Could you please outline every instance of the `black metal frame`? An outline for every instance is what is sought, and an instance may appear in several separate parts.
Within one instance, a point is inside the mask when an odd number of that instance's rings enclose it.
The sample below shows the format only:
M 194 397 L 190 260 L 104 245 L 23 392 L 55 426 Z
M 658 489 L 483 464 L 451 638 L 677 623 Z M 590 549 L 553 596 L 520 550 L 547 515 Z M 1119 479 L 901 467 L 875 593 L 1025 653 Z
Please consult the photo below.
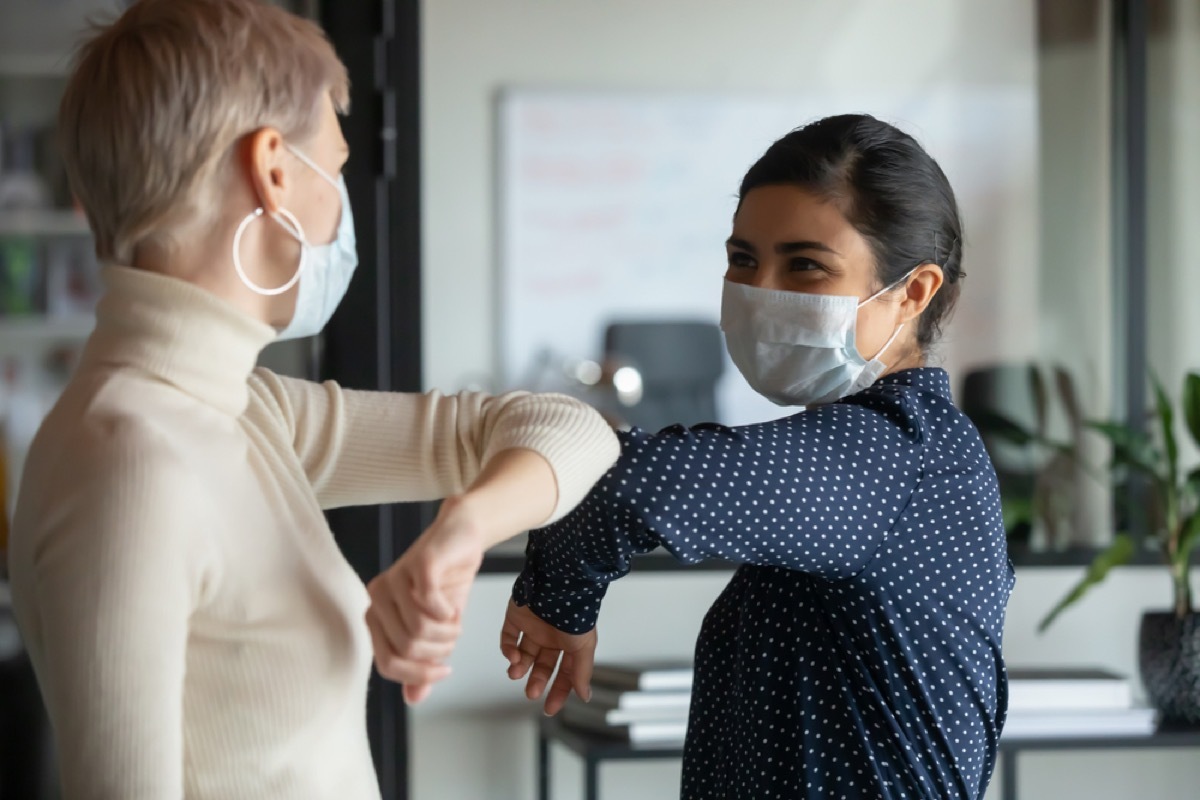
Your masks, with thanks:
M 344 172 L 356 218 L 360 267 L 340 310 L 325 329 L 320 375 L 354 387 L 393 391 L 422 390 L 420 274 L 420 0 L 367 0 L 323 3 L 321 22 L 350 72 L 352 114 L 343 120 L 343 131 L 353 153 Z M 421 531 L 429 512 L 418 504 L 339 509 L 329 514 L 330 523 L 343 553 L 365 581 L 387 568 Z M 373 675 L 368 698 L 367 724 L 382 797 L 402 800 L 408 796 L 408 743 L 405 707 L 397 685 Z
M 1114 269 L 1114 317 L 1118 330 L 1124 329 L 1125 337 L 1119 340 L 1119 363 L 1114 371 L 1115 382 L 1113 397 L 1121 399 L 1123 416 L 1130 427 L 1143 431 L 1147 424 L 1147 381 L 1149 373 L 1147 320 L 1148 311 L 1147 270 L 1148 189 L 1147 136 L 1148 71 L 1147 67 L 1148 25 L 1146 3 L 1142 0 L 1114 0 L 1114 59 L 1112 81 L 1112 113 L 1114 194 L 1112 210 L 1115 260 Z M 1128 509 L 1144 508 L 1148 489 L 1143 480 L 1131 479 L 1124 486 Z M 1127 520 L 1129 530 L 1140 539 L 1148 534 L 1146 520 L 1136 513 Z

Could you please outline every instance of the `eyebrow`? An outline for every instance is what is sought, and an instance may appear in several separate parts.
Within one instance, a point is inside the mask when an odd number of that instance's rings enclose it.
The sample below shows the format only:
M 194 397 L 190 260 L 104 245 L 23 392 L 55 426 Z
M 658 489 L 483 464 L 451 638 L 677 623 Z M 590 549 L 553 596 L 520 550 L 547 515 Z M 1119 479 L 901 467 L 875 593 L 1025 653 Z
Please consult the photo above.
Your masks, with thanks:
M 812 241 L 797 241 L 793 242 L 784 242 L 776 245 L 775 249 L 777 253 L 785 255 L 803 251 L 815 251 L 838 255 L 837 251 L 820 242 Z M 732 237 L 727 240 L 726 245 L 755 254 L 758 250 L 748 241 Z

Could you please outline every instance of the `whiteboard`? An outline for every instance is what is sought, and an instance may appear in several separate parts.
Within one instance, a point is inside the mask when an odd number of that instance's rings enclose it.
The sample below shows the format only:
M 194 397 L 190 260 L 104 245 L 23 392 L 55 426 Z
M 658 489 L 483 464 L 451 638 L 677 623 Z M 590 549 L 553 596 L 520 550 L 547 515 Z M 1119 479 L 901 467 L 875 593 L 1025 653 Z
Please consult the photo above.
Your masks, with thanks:
M 939 160 L 954 186 L 966 218 L 975 210 L 987 215 L 988 243 L 1014 241 L 1006 233 L 1029 241 L 1036 232 L 1036 95 L 1031 87 L 934 88 L 917 95 L 771 96 L 515 89 L 502 92 L 498 105 L 498 356 L 505 383 L 527 385 L 545 356 L 592 358 L 600 355 L 604 326 L 611 320 L 687 318 L 718 321 L 725 250 L 740 181 L 751 164 L 781 135 L 813 119 L 837 113 L 871 113 L 913 134 Z M 782 411 L 751 391 L 730 363 L 718 395 L 720 422 L 743 424 L 780 416 Z M 1018 213 L 997 213 L 997 197 L 1003 206 L 1021 205 Z M 1012 257 L 996 253 L 997 262 Z

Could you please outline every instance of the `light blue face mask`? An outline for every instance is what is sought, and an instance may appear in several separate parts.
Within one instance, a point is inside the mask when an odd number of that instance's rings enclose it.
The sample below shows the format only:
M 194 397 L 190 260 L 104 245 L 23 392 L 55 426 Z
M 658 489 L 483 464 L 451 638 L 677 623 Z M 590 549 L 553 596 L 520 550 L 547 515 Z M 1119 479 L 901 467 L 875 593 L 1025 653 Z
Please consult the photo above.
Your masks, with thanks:
M 325 245 L 312 245 L 307 241 L 302 226 L 291 212 L 283 208 L 269 215 L 301 244 L 300 262 L 296 272 L 289 281 L 280 287 L 270 288 L 259 286 L 248 277 L 241 262 L 239 251 L 241 238 L 246 227 L 265 212 L 261 207 L 243 219 L 235 235 L 233 245 L 233 262 L 240 279 L 251 291 L 268 296 L 282 294 L 300 282 L 294 314 L 290 322 L 278 335 L 279 341 L 313 336 L 321 332 L 344 297 L 358 263 L 356 239 L 350 202 L 343 177 L 333 179 L 307 155 L 288 145 L 290 151 L 338 191 L 341 205 L 341 215 L 335 240 Z
M 722 298 L 721 324 L 731 359 L 753 389 L 776 404 L 784 406 L 808 406 L 831 402 L 858 392 L 873 384 L 888 368 L 880 357 L 894 342 L 905 325 L 899 325 L 884 346 L 869 360 L 860 354 L 855 340 L 858 310 L 901 284 L 912 274 L 911 270 L 904 278 L 861 302 L 854 296 L 819 295 L 801 292 L 762 289 L 725 280 Z

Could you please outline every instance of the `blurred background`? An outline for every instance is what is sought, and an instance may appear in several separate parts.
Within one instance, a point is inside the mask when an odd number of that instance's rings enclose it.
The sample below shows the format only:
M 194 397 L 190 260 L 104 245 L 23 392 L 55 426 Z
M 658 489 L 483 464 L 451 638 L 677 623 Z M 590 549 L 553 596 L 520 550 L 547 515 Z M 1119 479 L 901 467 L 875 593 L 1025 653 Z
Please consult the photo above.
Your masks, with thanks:
M 812 119 L 840 112 L 870 112 L 914 134 L 942 164 L 959 196 L 966 227 L 964 295 L 936 359 L 950 371 L 958 402 L 983 428 L 1002 483 L 1006 527 L 1018 575 L 1004 644 L 1012 664 L 1100 666 L 1136 676 L 1136 627 L 1143 610 L 1170 605 L 1170 581 L 1146 551 L 1042 635 L 1036 623 L 1117 532 L 1143 539 L 1154 523 L 1135 513 L 1138 487 L 1107 469 L 1109 447 L 1083 423 L 1108 418 L 1144 425 L 1151 371 L 1176 397 L 1185 372 L 1200 367 L 1200 271 L 1192 260 L 1200 242 L 1200 0 L 600 0 L 313 0 L 286 5 L 323 23 L 350 69 L 355 97 L 345 129 L 355 155 L 347 169 L 363 262 L 346 302 L 323 337 L 268 349 L 263 362 L 292 374 L 390 390 L 530 389 L 566 391 L 592 401 L 617 423 L 655 427 L 675 421 L 754 422 L 780 413 L 746 389 L 725 357 L 717 323 L 724 251 L 740 176 L 773 139 Z M 25 449 L 68 375 L 89 328 L 98 285 L 87 225 L 73 208 L 53 142 L 53 122 L 75 41 L 88 15 L 124 6 L 115 0 L 0 0 L 0 422 L 7 515 L 11 513 Z M 521 555 L 520 542 L 491 554 L 478 584 L 452 679 L 416 710 L 404 710 L 392 688 L 377 684 L 368 717 L 385 797 L 532 798 L 536 765 L 532 711 L 503 676 L 495 632 Z M 633 575 L 613 586 L 601 620 L 601 658 L 689 657 L 702 614 L 730 576 L 726 565 L 682 571 L 664 557 L 647 556 Z M 1200 783 L 1200 760 L 1187 751 L 1037 753 L 1023 757 L 1023 797 L 1185 797 Z M 53 797 L 52 762 L 34 688 L 12 627 L 0 639 L 0 753 L 0 798 Z M 339 512 L 331 518 L 343 550 L 364 576 L 373 575 L 419 533 L 431 509 L 396 507 Z M 677 762 L 606 766 L 604 798 L 676 797 Z M 579 767 L 566 757 L 555 762 L 554 797 L 579 796 Z M 1196 464 L 1196 448 L 1182 445 L 1184 463 Z

